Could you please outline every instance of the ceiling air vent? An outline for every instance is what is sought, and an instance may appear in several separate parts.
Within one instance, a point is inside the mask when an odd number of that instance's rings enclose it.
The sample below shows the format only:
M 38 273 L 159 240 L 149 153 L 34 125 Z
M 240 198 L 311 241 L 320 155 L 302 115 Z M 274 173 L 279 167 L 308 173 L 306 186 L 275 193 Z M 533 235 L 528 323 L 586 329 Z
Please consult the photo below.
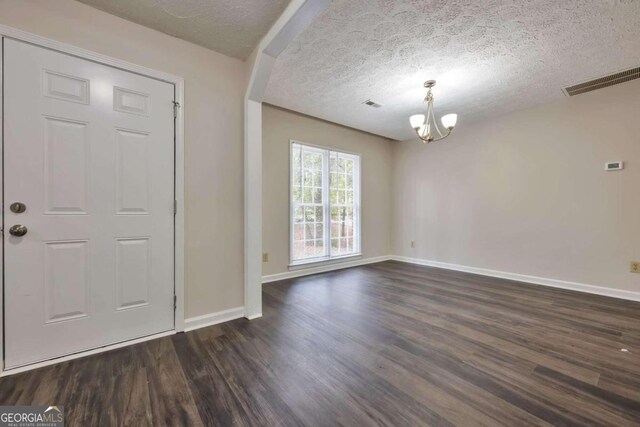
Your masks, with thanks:
M 369 100 L 364 101 L 363 104 L 370 106 L 374 108 L 380 108 L 382 105 L 375 102 L 369 99 Z
M 582 83 L 564 88 L 563 91 L 568 96 L 573 96 L 610 86 L 629 81 L 640 78 L 640 67 L 627 70 Z

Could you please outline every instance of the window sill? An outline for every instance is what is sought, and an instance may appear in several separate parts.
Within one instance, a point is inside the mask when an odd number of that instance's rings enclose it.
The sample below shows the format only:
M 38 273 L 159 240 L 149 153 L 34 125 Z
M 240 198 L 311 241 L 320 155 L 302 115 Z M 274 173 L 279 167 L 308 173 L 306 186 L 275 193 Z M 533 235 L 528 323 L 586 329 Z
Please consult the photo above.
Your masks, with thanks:
M 319 260 L 315 259 L 309 260 L 298 261 L 290 263 L 288 267 L 289 271 L 301 270 L 303 269 L 322 266 L 336 264 L 343 262 L 362 258 L 362 253 L 356 253 L 339 257 L 335 257 L 330 259 L 323 259 Z

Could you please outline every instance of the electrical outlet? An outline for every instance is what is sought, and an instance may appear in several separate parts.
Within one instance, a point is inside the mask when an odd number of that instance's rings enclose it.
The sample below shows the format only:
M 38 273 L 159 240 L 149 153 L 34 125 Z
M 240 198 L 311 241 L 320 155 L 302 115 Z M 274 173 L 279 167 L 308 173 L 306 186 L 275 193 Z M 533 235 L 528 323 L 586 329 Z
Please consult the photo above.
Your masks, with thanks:
M 263 253 L 262 256 L 262 261 L 264 262 L 268 262 L 269 260 L 269 258 L 268 253 Z
M 630 271 L 633 273 L 640 273 L 640 261 L 632 261 L 630 264 Z
M 411 246 L 411 248 L 415 248 L 416 247 L 415 242 L 413 239 L 410 244 Z

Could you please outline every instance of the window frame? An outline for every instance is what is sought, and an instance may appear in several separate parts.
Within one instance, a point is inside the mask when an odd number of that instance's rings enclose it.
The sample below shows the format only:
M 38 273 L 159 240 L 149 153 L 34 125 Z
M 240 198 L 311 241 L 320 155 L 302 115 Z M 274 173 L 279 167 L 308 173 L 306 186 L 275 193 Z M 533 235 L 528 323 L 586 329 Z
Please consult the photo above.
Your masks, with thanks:
M 310 264 L 330 264 L 342 260 L 361 257 L 362 253 L 361 213 L 362 189 L 361 183 L 362 179 L 362 157 L 360 153 L 337 149 L 330 147 L 306 143 L 298 140 L 289 140 L 288 178 L 289 212 L 289 267 L 293 268 Z M 300 145 L 304 148 L 322 153 L 323 157 L 322 183 L 323 199 L 323 239 L 326 255 L 317 257 L 294 260 L 294 223 L 295 209 L 293 201 L 293 148 L 294 144 Z M 331 256 L 331 211 L 330 178 L 330 160 L 332 152 L 357 159 L 354 163 L 354 178 L 353 182 L 354 194 L 354 252 Z

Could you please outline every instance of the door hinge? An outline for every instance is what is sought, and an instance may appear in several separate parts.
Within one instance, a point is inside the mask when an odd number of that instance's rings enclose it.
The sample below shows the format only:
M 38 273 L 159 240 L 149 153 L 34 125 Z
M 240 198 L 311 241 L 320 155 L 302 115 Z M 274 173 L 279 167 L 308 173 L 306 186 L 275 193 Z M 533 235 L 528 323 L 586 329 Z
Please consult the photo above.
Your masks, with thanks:
M 177 213 L 177 200 L 174 200 L 173 203 L 173 212 L 175 216 Z
M 182 106 L 181 105 L 180 103 L 176 101 L 171 101 L 173 102 L 174 110 L 173 108 L 174 114 L 174 118 L 177 118 L 178 113 L 178 109 Z
M 174 295 L 174 311 L 177 310 L 177 297 L 178 296 Z

